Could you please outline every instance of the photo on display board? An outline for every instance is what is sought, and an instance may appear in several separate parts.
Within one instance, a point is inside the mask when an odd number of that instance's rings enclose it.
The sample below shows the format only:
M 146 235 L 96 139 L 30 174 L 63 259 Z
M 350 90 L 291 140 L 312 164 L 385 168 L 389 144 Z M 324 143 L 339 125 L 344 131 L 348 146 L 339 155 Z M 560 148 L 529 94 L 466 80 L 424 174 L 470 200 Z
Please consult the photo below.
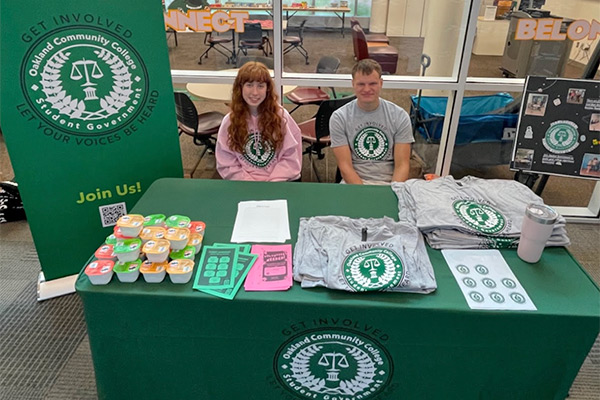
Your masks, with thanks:
M 517 149 L 514 162 L 514 167 L 520 169 L 527 170 L 531 169 L 533 159 L 534 151 L 533 149 L 525 149 L 519 148 L 521 149 Z
M 600 114 L 596 113 L 595 113 L 591 115 L 589 129 L 591 131 L 600 131 Z
M 572 88 L 568 90 L 567 101 L 566 99 L 567 103 L 574 104 L 582 104 L 584 99 L 585 91 L 585 89 Z
M 600 155 L 592 153 L 585 153 L 584 157 L 583 157 L 581 166 L 580 171 L 580 175 L 600 177 Z
M 546 111 L 546 107 L 548 102 L 548 95 L 544 94 L 530 93 L 528 96 L 527 104 L 525 112 L 525 115 L 544 116 Z

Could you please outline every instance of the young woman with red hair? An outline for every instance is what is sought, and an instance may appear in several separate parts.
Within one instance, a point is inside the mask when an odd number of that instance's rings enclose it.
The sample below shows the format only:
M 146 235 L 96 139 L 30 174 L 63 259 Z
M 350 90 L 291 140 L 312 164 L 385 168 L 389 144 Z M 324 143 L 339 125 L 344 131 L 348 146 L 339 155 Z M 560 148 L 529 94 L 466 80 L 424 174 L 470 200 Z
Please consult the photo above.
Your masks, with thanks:
M 216 151 L 217 170 L 223 179 L 255 181 L 294 181 L 300 178 L 302 158 L 302 146 L 300 129 L 286 110 L 279 105 L 272 80 L 266 66 L 258 62 L 248 62 L 241 67 L 234 82 L 231 107 L 231 112 L 226 115 L 219 130 Z

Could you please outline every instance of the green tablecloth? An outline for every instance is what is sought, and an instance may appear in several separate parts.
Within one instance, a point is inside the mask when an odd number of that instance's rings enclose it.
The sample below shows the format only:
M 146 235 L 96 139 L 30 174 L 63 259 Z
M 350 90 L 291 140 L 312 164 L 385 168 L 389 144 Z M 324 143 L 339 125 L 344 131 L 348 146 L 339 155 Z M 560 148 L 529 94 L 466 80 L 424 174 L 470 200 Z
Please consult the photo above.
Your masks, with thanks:
M 174 286 L 167 277 L 161 284 L 146 284 L 141 277 L 133 284 L 121 284 L 115 277 L 107 286 L 93 286 L 82 273 L 75 286 L 83 301 L 100 399 L 302 399 L 309 398 L 335 400 L 390 399 L 563 399 L 600 330 L 600 291 L 565 248 L 547 248 L 538 264 L 532 265 L 522 262 L 513 250 L 502 250 L 503 256 L 539 310 L 534 312 L 470 310 L 440 251 L 428 249 L 439 288 L 430 295 L 381 293 L 354 294 L 318 288 L 303 291 L 297 283 L 287 292 L 240 292 L 232 302 L 191 290 L 191 283 Z M 204 244 L 229 241 L 239 200 L 288 199 L 292 244 L 296 241 L 299 216 L 342 215 L 353 217 L 397 217 L 397 200 L 389 187 L 299 183 L 258 183 L 205 180 L 161 179 L 152 185 L 131 212 L 144 213 L 182 214 L 207 223 Z M 361 363 L 361 354 L 368 354 L 377 365 Z M 332 350 L 319 357 L 310 357 L 322 347 Z M 328 380 L 320 379 L 316 371 L 328 371 Z M 291 364 L 291 359 L 307 362 Z

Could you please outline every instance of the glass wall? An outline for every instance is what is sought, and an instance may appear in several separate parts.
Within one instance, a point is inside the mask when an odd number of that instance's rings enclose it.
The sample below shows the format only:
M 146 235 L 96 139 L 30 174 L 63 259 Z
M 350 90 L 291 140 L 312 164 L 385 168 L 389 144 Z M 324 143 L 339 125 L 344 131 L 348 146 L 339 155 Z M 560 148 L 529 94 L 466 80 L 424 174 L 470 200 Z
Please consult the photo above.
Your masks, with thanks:
M 268 2 L 259 10 L 256 3 L 229 2 L 213 5 L 212 10 L 239 7 L 248 7 L 249 19 L 271 22 L 272 28 L 263 34 L 272 45 L 266 56 L 272 64 L 275 83 L 284 87 L 282 102 L 298 123 L 305 123 L 316 114 L 319 105 L 295 106 L 289 95 L 293 88 L 321 87 L 331 98 L 352 95 L 350 72 L 357 58 L 371 57 L 379 60 L 385 71 L 383 97 L 395 102 L 408 111 L 417 108 L 419 113 L 412 113 L 416 123 L 414 155 L 423 173 L 452 174 L 458 177 L 469 174 L 483 177 L 513 179 L 507 160 L 512 149 L 511 133 L 504 125 L 485 134 L 494 136 L 493 144 L 477 139 L 465 142 L 460 117 L 471 113 L 469 109 L 462 110 L 463 102 L 474 96 L 485 96 L 490 107 L 517 99 L 524 86 L 524 78 L 512 73 L 513 65 L 504 56 L 511 19 L 505 17 L 504 2 L 493 0 L 356 0 L 347 2 L 328 0 L 308 1 L 303 9 L 302 2 L 282 1 Z M 234 60 L 211 49 L 199 65 L 199 55 L 212 46 L 204 41 L 205 34 L 188 30 L 177 34 L 177 46 L 173 33 L 167 32 L 173 78 L 177 90 L 187 91 L 190 84 L 232 83 L 236 71 L 225 71 L 237 67 L 239 34 L 226 33 L 217 34 L 233 40 L 223 45 L 234 50 L 233 39 L 236 43 Z M 532 39 L 531 46 L 521 44 L 518 53 L 525 51 L 529 55 L 540 56 L 539 62 L 526 67 L 562 69 L 557 76 L 579 77 L 596 44 L 597 40 L 574 41 L 567 50 L 547 49 Z M 554 177 L 549 180 L 546 190 L 549 204 L 584 207 L 591 197 L 594 185 L 593 181 Z M 543 8 L 551 8 L 552 14 L 572 18 L 590 18 L 595 0 L 574 0 L 567 5 L 559 0 L 546 0 Z M 562 178 L 586 187 L 576 201 L 568 196 L 553 196 L 563 184 Z M 227 111 L 226 102 L 192 95 L 201 111 L 217 110 Z M 322 180 L 334 181 L 335 159 L 329 154 L 323 159 L 312 160 L 327 169 Z M 319 62 L 327 57 L 340 60 L 334 69 L 319 70 Z M 546 53 L 569 54 L 565 61 L 557 61 L 557 67 L 544 58 Z M 248 49 L 248 55 L 256 57 L 266 57 L 260 49 Z M 361 37 L 351 26 L 351 16 L 361 27 Z M 308 181 L 315 179 L 312 169 L 305 169 Z M 431 105 L 436 111 L 428 118 L 427 112 Z M 342 13 L 333 8 L 345 7 L 349 8 Z M 316 12 L 309 7 L 326 8 Z M 307 154 L 304 164 L 311 166 Z M 518 1 L 511 3 L 517 9 L 520 5 Z

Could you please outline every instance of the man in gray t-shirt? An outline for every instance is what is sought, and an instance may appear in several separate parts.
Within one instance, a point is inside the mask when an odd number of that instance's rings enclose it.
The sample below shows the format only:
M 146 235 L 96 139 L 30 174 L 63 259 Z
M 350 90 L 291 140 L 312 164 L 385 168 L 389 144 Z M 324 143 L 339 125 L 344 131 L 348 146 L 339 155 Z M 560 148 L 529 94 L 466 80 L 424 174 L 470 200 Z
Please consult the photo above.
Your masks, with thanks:
M 352 83 L 357 99 L 347 104 L 334 112 L 330 120 L 330 131 L 331 143 L 343 180 L 350 184 L 388 184 L 392 181 L 403 182 L 408 178 L 410 165 L 411 145 L 414 141 L 410 119 L 406 111 L 395 104 L 379 97 L 383 83 L 380 66 L 375 60 L 363 59 L 356 64 L 352 72 Z

